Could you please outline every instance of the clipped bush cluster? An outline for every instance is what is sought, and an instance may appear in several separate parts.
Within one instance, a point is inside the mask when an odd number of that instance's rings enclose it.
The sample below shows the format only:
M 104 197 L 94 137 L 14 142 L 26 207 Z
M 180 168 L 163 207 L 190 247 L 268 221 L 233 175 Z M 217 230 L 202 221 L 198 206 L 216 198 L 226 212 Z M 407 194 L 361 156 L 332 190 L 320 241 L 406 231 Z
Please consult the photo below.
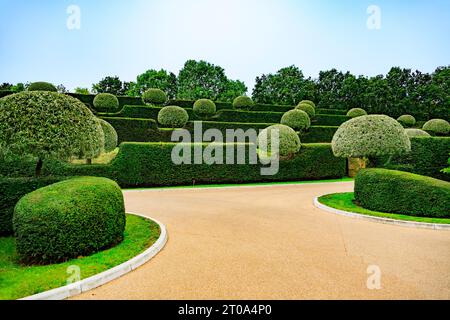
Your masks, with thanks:
M 433 133 L 437 135 L 446 135 L 450 133 L 450 124 L 448 121 L 441 119 L 432 119 L 424 124 L 423 129 L 424 130 Z
M 416 123 L 416 119 L 411 115 L 402 115 L 396 120 L 400 123 L 406 128 L 413 127 Z
M 159 89 L 154 88 L 150 88 L 152 89 L 149 89 L 143 93 L 142 98 L 143 102 L 147 104 L 162 105 L 166 103 L 167 101 L 167 96 L 165 92 Z
M 381 212 L 401 214 L 413 216 L 417 216 L 441 218 L 450 218 L 450 183 L 445 181 L 401 171 L 381 169 L 369 169 L 360 171 L 355 180 L 355 197 L 358 204 L 367 209 Z
M 311 119 L 312 118 L 315 117 L 316 114 L 315 107 L 308 103 L 307 103 L 302 102 L 297 105 L 296 109 L 301 110 L 307 113 Z
M 302 110 L 296 109 L 289 111 L 284 114 L 281 120 L 281 124 L 288 126 L 297 131 L 303 131 L 307 130 L 311 126 L 311 122 L 310 118 L 308 114 Z
M 410 129 L 405 129 L 405 131 L 407 135 L 409 138 L 418 137 L 430 137 L 431 135 L 425 131 L 420 129 L 408 128 Z
M 364 109 L 360 108 L 354 108 L 350 110 L 349 110 L 347 114 L 348 117 L 354 118 L 367 115 L 367 113 Z
M 235 98 L 233 102 L 233 108 L 238 109 L 244 109 L 248 110 L 254 107 L 255 104 L 251 98 L 246 96 L 241 96 L 236 98 Z
M 269 127 L 263 130 L 258 137 L 258 146 L 261 152 L 266 153 L 273 156 L 277 154 L 282 157 L 288 157 L 293 155 L 299 152 L 301 148 L 301 142 L 299 137 L 297 133 L 291 128 L 285 125 L 280 124 Z M 278 152 L 273 148 L 272 143 L 274 142 L 272 137 L 278 130 Z
M 212 100 L 208 99 L 200 99 L 196 101 L 195 102 L 193 106 L 193 110 L 195 114 L 201 117 L 209 117 L 215 114 L 216 112 L 216 105 Z
M 299 103 L 301 104 L 307 104 L 311 105 L 315 110 L 316 108 L 316 106 L 314 102 L 310 100 L 304 100 Z
M 16 238 L 17 252 L 22 262 L 29 264 L 44 264 L 61 262 L 81 256 L 87 256 L 116 244 L 122 241 L 125 227 L 125 212 L 123 196 L 120 187 L 114 182 L 105 178 L 82 177 L 64 181 L 42 188 L 25 196 L 17 203 L 14 214 L 13 223 Z
M 107 93 L 101 93 L 97 95 L 96 95 L 93 101 L 93 104 L 96 111 L 103 112 L 117 112 L 119 108 L 119 101 L 117 97 L 115 95 Z
M 32 82 L 28 88 L 28 91 L 44 91 L 57 92 L 57 88 L 52 84 L 47 82 L 34 82 L 33 84 Z
M 189 120 L 189 116 L 186 110 L 180 107 L 176 106 L 169 106 L 162 108 L 158 114 L 158 123 L 164 127 L 171 128 L 183 128 Z
M 111 152 L 115 150 L 118 144 L 118 135 L 116 131 L 113 126 L 106 121 L 102 119 L 98 118 L 98 120 L 102 128 L 105 138 L 104 151 L 107 152 Z

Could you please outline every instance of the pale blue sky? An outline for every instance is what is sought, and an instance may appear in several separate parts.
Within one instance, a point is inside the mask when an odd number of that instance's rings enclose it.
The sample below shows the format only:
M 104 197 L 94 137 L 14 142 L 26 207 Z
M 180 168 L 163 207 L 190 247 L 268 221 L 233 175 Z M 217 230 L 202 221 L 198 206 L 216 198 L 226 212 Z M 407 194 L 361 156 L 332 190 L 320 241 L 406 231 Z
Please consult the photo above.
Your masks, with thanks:
M 431 72 L 438 66 L 450 64 L 450 1 L 446 0 L 338 0 L 100 0 L 0 0 L 0 82 L 48 81 L 72 89 L 77 86 L 90 87 L 106 75 L 117 75 L 123 80 L 130 81 L 145 70 L 165 68 L 177 74 L 187 59 L 202 59 L 223 66 L 230 78 L 244 80 L 251 90 L 256 76 L 294 64 L 301 68 L 307 76 L 317 77 L 319 71 L 332 68 L 370 76 L 387 72 L 391 66 L 401 66 Z M 81 12 L 81 30 L 69 30 L 66 26 L 68 5 L 79 5 Z M 370 5 L 378 5 L 381 10 L 381 30 L 368 30 L 366 23 L 369 16 L 366 11 Z

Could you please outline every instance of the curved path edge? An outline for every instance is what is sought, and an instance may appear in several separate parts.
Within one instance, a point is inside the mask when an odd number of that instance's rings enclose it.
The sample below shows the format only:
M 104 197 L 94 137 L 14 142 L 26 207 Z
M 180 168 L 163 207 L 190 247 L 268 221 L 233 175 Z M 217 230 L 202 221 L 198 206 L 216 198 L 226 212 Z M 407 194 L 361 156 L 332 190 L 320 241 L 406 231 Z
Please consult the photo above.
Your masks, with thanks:
M 404 227 L 425 229 L 440 230 L 446 230 L 450 231 L 450 224 L 445 224 L 425 223 L 410 221 L 398 220 L 380 217 L 366 215 L 337 209 L 328 206 L 321 203 L 320 204 L 319 197 L 314 198 L 314 205 L 318 208 L 325 211 L 336 214 L 357 219 L 365 220 L 380 223 L 400 226 Z
M 138 268 L 149 261 L 159 253 L 164 247 L 168 239 L 167 231 L 165 225 L 156 220 L 140 214 L 132 213 L 127 213 L 150 220 L 159 225 L 160 229 L 160 236 L 156 242 L 149 248 L 137 256 L 117 266 L 98 274 L 69 285 L 47 291 L 34 295 L 20 299 L 18 300 L 61 300 L 76 296 L 101 286 L 118 278 Z

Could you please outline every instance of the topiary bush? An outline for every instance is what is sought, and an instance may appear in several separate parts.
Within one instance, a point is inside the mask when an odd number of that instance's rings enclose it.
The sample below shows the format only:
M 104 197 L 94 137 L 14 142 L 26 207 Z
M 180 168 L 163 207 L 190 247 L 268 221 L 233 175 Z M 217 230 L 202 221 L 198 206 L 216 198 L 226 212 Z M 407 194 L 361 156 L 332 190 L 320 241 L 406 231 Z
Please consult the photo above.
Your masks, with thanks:
M 354 118 L 367 115 L 367 113 L 364 109 L 360 108 L 354 108 L 350 110 L 349 110 L 347 114 L 348 117 Z
M 162 105 L 166 103 L 167 101 L 167 96 L 165 92 L 159 89 L 153 88 L 151 88 L 144 92 L 142 96 L 143 103 L 157 105 Z
M 258 146 L 261 151 L 269 154 L 273 156 L 289 157 L 299 152 L 301 148 L 301 142 L 299 137 L 297 133 L 291 128 L 285 125 L 279 124 L 268 127 L 259 133 L 258 140 Z M 279 149 L 277 154 L 272 148 L 272 135 L 278 130 L 279 138 Z
M 189 119 L 189 116 L 186 110 L 180 107 L 176 106 L 168 106 L 161 109 L 158 114 L 158 123 L 164 127 L 171 128 L 183 128 L 187 123 Z
M 405 131 L 407 135 L 409 138 L 420 137 L 431 137 L 431 135 L 425 131 L 420 129 L 408 128 L 410 129 L 405 129 Z
M 423 129 L 424 130 L 432 133 L 438 135 L 446 135 L 450 133 L 450 123 L 445 120 L 441 119 L 432 119 L 424 124 Z
M 200 99 L 196 101 L 195 102 L 193 106 L 193 110 L 195 114 L 201 117 L 209 117 L 215 114 L 216 112 L 216 105 L 212 100 L 206 99 Z
M 107 93 L 101 93 L 97 95 L 96 95 L 93 101 L 93 104 L 96 111 L 103 112 L 117 112 L 119 108 L 119 101 L 117 97 L 115 95 Z
M 115 150 L 118 144 L 118 135 L 116 131 L 112 125 L 106 121 L 102 119 L 98 118 L 98 120 L 102 128 L 105 138 L 104 151 L 107 152 L 111 152 Z
M 311 104 L 305 103 L 299 103 L 296 108 L 296 109 L 301 110 L 307 113 L 311 119 L 312 118 L 315 117 L 316 114 L 315 109 Z
M 396 120 L 400 123 L 406 128 L 408 128 L 412 127 L 416 124 L 416 120 L 413 116 L 409 115 L 402 115 Z
M 233 108 L 238 109 L 243 109 L 248 110 L 254 107 L 255 104 L 251 98 L 246 96 L 241 96 L 236 98 L 235 98 L 233 102 Z
M 29 264 L 42 264 L 57 263 L 81 256 L 87 256 L 116 244 L 122 241 L 125 227 L 125 214 L 124 201 L 121 189 L 114 181 L 105 178 L 83 177 L 60 182 L 37 190 L 23 197 L 16 205 L 13 218 L 13 225 L 16 238 L 17 252 L 22 262 Z
M 47 82 L 34 82 L 33 84 L 32 82 L 28 88 L 28 91 L 44 91 L 57 92 L 57 88 L 52 84 Z
M 314 102 L 310 100 L 304 100 L 299 103 L 301 104 L 307 104 L 311 105 L 315 110 L 316 108 L 316 106 Z
M 311 121 L 309 116 L 305 111 L 297 109 L 296 109 L 288 111 L 284 114 L 281 120 L 281 124 L 288 126 L 297 131 L 304 131 L 308 129 L 311 125 Z
M 360 171 L 356 177 L 355 182 L 355 198 L 358 204 L 367 209 L 387 213 L 394 213 L 415 216 L 442 218 L 450 218 L 450 183 L 445 181 L 406 172 L 400 171 L 381 169 L 370 169 Z

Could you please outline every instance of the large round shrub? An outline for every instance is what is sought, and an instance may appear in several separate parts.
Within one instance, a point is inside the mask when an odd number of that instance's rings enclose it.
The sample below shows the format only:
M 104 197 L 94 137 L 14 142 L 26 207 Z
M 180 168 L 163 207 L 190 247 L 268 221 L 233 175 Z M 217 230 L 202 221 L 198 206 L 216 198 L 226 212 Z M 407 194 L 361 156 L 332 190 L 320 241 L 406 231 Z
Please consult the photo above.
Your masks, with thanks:
M 354 108 L 350 110 L 349 110 L 347 114 L 348 117 L 354 118 L 367 115 L 367 113 L 364 109 L 360 108 Z
M 396 120 L 400 123 L 405 127 L 408 128 L 414 126 L 416 123 L 416 119 L 411 115 L 402 115 Z
M 167 101 L 167 96 L 165 92 L 159 89 L 153 88 L 151 88 L 144 92 L 142 96 L 143 101 L 147 104 L 162 105 L 166 103 Z
M 311 119 L 312 118 L 315 117 L 316 112 L 314 107 L 310 104 L 306 103 L 299 103 L 296 108 L 296 109 L 301 110 L 307 113 Z
M 87 256 L 116 244 L 122 241 L 125 227 L 125 212 L 123 196 L 120 187 L 114 182 L 105 178 L 83 177 L 60 182 L 35 191 L 23 197 L 16 206 L 13 218 L 13 225 L 16 238 L 17 252 L 22 262 L 30 264 L 43 264 L 60 262 L 81 256 Z
M 102 119 L 98 118 L 98 120 L 102 128 L 105 138 L 104 151 L 107 152 L 111 152 L 115 150 L 118 144 L 118 135 L 116 131 L 112 125 L 106 121 Z
M 28 91 L 44 91 L 57 92 L 57 88 L 52 84 L 47 82 L 34 82 L 33 84 L 32 82 L 28 88 Z
M 306 130 L 311 126 L 311 121 L 309 116 L 305 111 L 297 109 L 296 109 L 288 111 L 284 114 L 281 120 L 281 124 L 288 126 L 297 131 L 301 131 Z
M 258 146 L 261 151 L 269 154 L 273 156 L 280 155 L 278 156 L 285 157 L 290 156 L 298 152 L 301 148 L 301 142 L 299 137 L 297 133 L 291 128 L 285 125 L 278 124 L 269 127 L 265 129 L 259 134 L 258 139 Z M 278 154 L 272 146 L 272 135 L 278 130 L 279 143 Z
M 333 138 L 332 143 L 332 148 L 336 157 L 364 158 L 388 155 L 399 155 L 410 152 L 411 148 L 411 143 L 404 129 L 396 120 L 384 115 L 369 115 L 355 118 L 346 122 L 338 129 Z
M 430 137 L 431 135 L 425 131 L 420 129 L 408 128 L 410 129 L 405 129 L 405 131 L 407 135 L 409 138 L 420 137 Z
M 432 119 L 424 124 L 423 129 L 423 130 L 431 132 L 437 135 L 446 135 L 450 133 L 450 124 L 446 120 L 440 119 Z
M 119 107 L 119 101 L 117 97 L 115 95 L 107 93 L 99 93 L 94 99 L 93 104 L 96 111 L 103 112 L 114 112 L 118 111 Z
M 310 100 L 304 100 L 299 103 L 301 104 L 307 104 L 311 105 L 315 110 L 316 106 L 314 102 Z
M 162 108 L 158 114 L 158 123 L 164 127 L 171 128 L 181 128 L 185 126 L 189 119 L 189 116 L 186 110 L 180 107 L 176 106 L 169 106 Z
M 193 110 L 195 114 L 201 117 L 209 117 L 215 114 L 216 112 L 216 105 L 212 100 L 208 99 L 200 99 L 195 102 L 193 106 Z
M 233 107 L 236 109 L 247 109 L 245 110 L 251 109 L 255 105 L 253 101 L 250 97 L 245 96 L 242 96 L 235 98 L 233 102 Z

